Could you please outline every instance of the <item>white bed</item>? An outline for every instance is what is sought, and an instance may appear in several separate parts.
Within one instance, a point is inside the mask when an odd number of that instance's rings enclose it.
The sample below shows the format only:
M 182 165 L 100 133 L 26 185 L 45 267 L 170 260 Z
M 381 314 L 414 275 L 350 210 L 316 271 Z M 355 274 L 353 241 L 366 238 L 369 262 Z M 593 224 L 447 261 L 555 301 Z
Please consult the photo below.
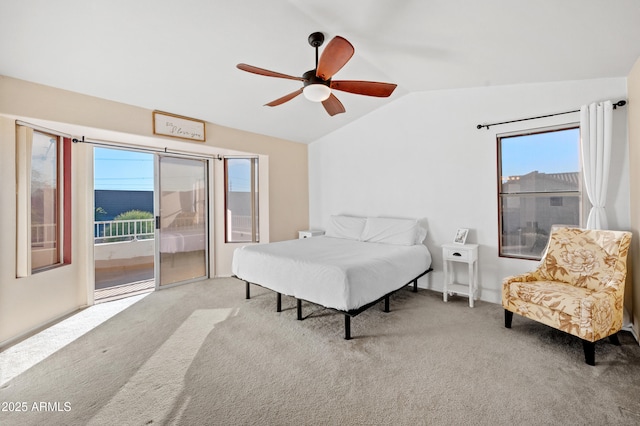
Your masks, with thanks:
M 356 218 L 345 216 L 331 216 L 326 236 L 247 246 L 236 249 L 233 256 L 232 271 L 234 275 L 247 283 L 247 298 L 249 298 L 249 282 L 278 292 L 278 311 L 280 311 L 280 294 L 297 298 L 299 310 L 301 299 L 345 313 L 345 327 L 349 319 L 379 300 L 385 299 L 385 310 L 388 310 L 388 295 L 413 282 L 416 291 L 418 278 L 430 270 L 431 256 L 423 242 L 426 232 L 415 220 L 378 218 Z M 351 338 L 347 329 L 344 337 Z M 297 319 L 301 319 L 300 311 Z

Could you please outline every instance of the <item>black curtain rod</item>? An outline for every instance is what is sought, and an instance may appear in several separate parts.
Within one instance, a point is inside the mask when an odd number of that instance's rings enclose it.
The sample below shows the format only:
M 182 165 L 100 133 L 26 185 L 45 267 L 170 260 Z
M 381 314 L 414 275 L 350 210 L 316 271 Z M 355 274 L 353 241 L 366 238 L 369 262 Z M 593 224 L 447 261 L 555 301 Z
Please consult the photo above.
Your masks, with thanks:
M 223 158 L 220 154 L 210 155 L 203 155 L 193 154 L 186 152 L 170 150 L 166 147 L 163 149 L 157 149 L 137 146 L 133 147 L 122 144 L 103 141 L 91 140 L 87 139 L 87 141 L 83 135 L 82 139 L 72 138 L 72 143 L 86 143 L 99 146 L 111 148 L 120 149 L 139 151 L 157 153 L 161 153 L 172 154 L 181 156 L 199 158 L 199 159 L 208 158 L 216 159 L 221 161 Z
M 487 124 L 478 124 L 476 129 L 480 129 L 484 127 L 488 130 L 490 126 L 493 126 L 518 122 L 536 119 L 544 118 L 571 113 L 580 112 L 579 108 L 578 110 L 574 110 L 544 115 L 526 118 L 513 120 L 509 121 L 499 122 Z M 625 100 L 621 100 L 613 104 L 613 109 L 617 109 L 617 107 L 621 107 L 627 104 Z

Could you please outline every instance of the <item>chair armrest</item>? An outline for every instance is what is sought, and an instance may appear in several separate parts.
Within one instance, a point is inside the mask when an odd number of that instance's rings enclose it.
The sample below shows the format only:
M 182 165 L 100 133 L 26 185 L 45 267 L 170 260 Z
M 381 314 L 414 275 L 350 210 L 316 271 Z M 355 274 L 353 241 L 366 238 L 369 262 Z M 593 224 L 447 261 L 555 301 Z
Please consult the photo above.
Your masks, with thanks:
M 624 281 L 616 273 L 603 289 L 596 291 L 581 301 L 580 306 L 580 323 L 581 333 L 587 340 L 596 341 L 615 333 L 621 329 L 623 320 L 624 292 Z
M 616 295 L 623 298 L 626 279 L 626 273 L 616 272 L 607 280 L 609 281 L 603 282 L 603 286 L 601 290 L 594 291 L 590 297 L 602 298 L 603 297 L 609 297 L 606 295 Z
M 535 271 L 531 272 L 525 273 L 517 275 L 510 276 L 503 279 L 502 284 L 502 304 L 505 309 L 509 306 L 509 302 L 510 296 L 509 292 L 510 284 L 514 282 L 527 282 L 540 280 Z
M 503 287 L 513 282 L 527 282 L 540 280 L 535 270 L 531 272 L 525 273 L 517 275 L 509 276 L 503 279 Z

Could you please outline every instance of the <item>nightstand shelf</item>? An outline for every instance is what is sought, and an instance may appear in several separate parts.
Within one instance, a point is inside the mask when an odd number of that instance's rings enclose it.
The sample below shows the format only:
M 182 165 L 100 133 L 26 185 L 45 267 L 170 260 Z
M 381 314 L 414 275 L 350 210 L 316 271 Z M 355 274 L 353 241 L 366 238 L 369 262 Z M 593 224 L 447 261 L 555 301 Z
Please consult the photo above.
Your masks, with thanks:
M 478 285 L 478 244 L 445 244 L 442 246 L 443 254 L 444 274 L 443 297 L 444 302 L 447 302 L 449 295 L 456 294 L 467 296 L 469 299 L 469 306 L 473 308 Z M 453 282 L 453 268 L 455 263 L 466 263 L 468 266 L 468 284 L 465 284 Z

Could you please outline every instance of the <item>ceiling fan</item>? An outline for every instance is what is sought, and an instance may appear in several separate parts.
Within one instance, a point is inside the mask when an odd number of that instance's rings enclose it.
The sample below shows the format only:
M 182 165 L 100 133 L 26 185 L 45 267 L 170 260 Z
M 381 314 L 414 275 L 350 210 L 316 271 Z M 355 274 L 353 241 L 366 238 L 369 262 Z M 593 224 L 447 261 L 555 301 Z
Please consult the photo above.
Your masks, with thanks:
M 316 68 L 308 71 L 300 77 L 288 75 L 241 63 L 237 65 L 238 69 L 256 74 L 272 77 L 302 81 L 304 87 L 266 104 L 271 107 L 283 104 L 302 93 L 309 100 L 315 102 L 321 102 L 327 112 L 331 116 L 345 112 L 344 106 L 331 91 L 336 90 L 362 95 L 378 97 L 387 97 L 391 95 L 397 86 L 396 84 L 379 82 L 354 80 L 332 80 L 333 76 L 350 60 L 354 53 L 354 48 L 349 41 L 339 36 L 334 37 L 325 47 L 320 58 L 317 50 L 324 43 L 324 35 L 320 32 L 315 32 L 310 35 L 308 39 L 309 44 L 315 48 Z

